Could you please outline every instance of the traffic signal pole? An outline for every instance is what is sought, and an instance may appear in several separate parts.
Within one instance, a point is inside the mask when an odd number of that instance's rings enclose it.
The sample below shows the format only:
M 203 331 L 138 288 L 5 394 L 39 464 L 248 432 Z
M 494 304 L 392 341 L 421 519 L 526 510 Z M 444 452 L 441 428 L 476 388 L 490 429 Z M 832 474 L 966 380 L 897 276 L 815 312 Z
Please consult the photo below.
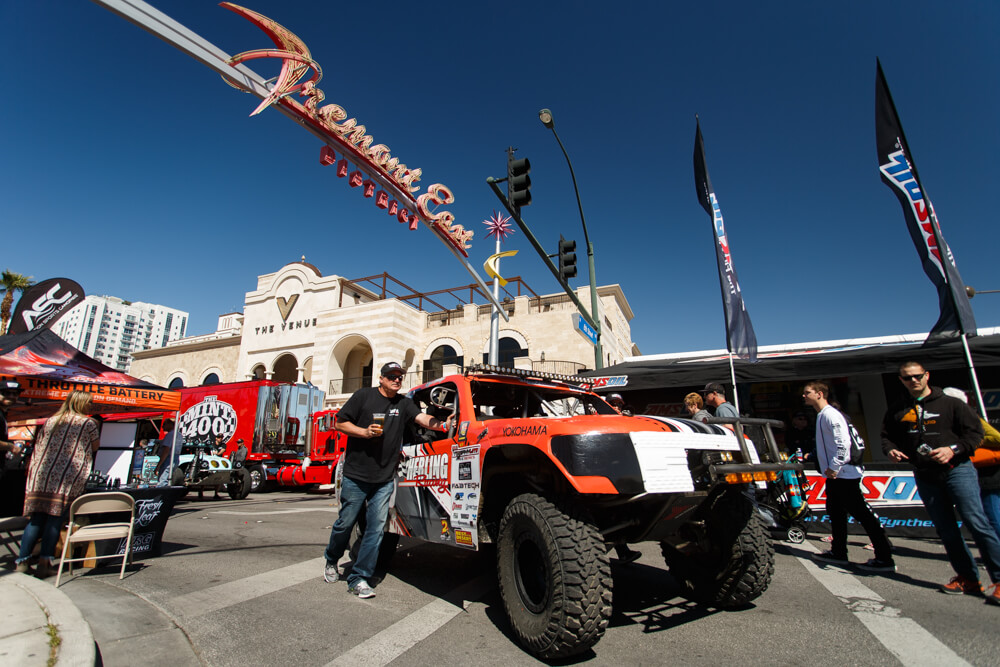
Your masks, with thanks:
M 600 328 L 591 315 L 583 305 L 573 290 L 562 276 L 534 235 L 520 216 L 519 210 L 512 206 L 497 184 L 507 179 L 499 180 L 489 176 L 487 183 L 504 206 L 555 278 L 575 305 L 583 318 L 595 331 L 600 332 Z M 595 357 L 600 363 L 600 337 L 595 346 Z M 603 368 L 602 364 L 598 363 L 596 368 Z

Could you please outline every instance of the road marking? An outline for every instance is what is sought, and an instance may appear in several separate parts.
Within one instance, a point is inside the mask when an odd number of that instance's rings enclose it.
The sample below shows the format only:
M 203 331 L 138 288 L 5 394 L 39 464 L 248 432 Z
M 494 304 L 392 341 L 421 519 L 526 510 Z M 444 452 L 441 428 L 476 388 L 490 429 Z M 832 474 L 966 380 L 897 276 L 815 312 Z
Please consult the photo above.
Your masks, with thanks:
M 325 667 L 385 666 L 421 641 L 425 639 L 466 609 L 470 603 L 476 601 L 488 592 L 492 585 L 492 577 L 483 575 L 451 591 L 443 597 L 434 600 L 331 661 Z
M 835 566 L 819 567 L 812 559 L 797 555 L 795 556 L 810 574 L 831 593 L 842 601 L 848 609 L 885 648 L 898 658 L 905 665 L 965 665 L 969 664 L 915 621 L 904 616 L 900 610 L 886 605 L 884 599 L 845 570 Z M 807 542 L 796 545 L 796 548 L 820 553 L 815 546 Z
M 262 511 L 255 512 L 253 511 L 240 511 L 222 510 L 209 512 L 215 514 L 245 516 L 275 515 L 300 513 L 309 512 L 325 512 L 336 513 L 338 510 L 332 507 L 326 507 L 322 508 L 300 508 L 284 510 Z
M 173 598 L 169 602 L 171 607 L 176 609 L 178 616 L 191 618 L 214 612 L 223 608 L 276 592 L 282 589 L 307 581 L 321 578 L 326 559 L 321 557 L 219 585 Z

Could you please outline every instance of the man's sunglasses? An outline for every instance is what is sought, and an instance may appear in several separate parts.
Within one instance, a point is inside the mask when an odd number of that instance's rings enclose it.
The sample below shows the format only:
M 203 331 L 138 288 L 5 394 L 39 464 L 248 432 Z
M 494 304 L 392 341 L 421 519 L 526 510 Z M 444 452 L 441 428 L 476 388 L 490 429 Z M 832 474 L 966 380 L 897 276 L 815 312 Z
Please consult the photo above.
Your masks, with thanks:
M 387 377 L 385 378 L 393 382 L 401 382 L 404 376 L 400 375 L 389 375 L 384 377 Z
M 919 374 L 905 375 L 899 375 L 900 379 L 904 381 L 916 381 L 922 379 L 926 375 L 926 371 Z

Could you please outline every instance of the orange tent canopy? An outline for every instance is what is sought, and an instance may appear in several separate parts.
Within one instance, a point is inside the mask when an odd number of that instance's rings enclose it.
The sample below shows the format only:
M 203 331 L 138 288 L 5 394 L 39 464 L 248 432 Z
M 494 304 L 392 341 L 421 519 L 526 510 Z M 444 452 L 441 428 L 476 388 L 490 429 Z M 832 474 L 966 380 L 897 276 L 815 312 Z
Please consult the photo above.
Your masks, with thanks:
M 180 406 L 180 394 L 138 379 L 106 366 L 86 355 L 64 341 L 49 329 L 43 329 L 22 334 L 0 337 L 0 380 L 17 380 L 23 389 L 18 401 L 9 411 L 7 417 L 9 422 L 52 415 L 72 390 L 92 393 L 95 413 L 177 411 Z

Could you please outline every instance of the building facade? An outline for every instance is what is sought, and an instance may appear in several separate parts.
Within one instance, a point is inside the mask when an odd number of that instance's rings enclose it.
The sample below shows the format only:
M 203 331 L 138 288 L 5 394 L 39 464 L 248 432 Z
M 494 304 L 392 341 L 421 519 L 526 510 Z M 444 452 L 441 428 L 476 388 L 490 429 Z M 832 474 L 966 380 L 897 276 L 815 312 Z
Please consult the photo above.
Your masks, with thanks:
M 191 386 L 215 382 L 233 382 L 256 378 L 311 383 L 325 390 L 329 406 L 341 405 L 356 389 L 376 383 L 378 367 L 389 361 L 398 361 L 407 371 L 406 388 L 462 366 L 483 362 L 489 350 L 491 306 L 470 301 L 451 309 L 428 310 L 421 305 L 432 300 L 416 293 L 401 299 L 335 275 L 323 276 L 317 268 L 303 261 L 290 263 L 276 272 L 259 276 L 256 289 L 246 294 L 243 313 L 221 315 L 216 333 L 174 341 L 164 348 L 136 353 L 130 374 L 162 386 Z M 578 311 L 567 295 L 561 294 L 505 297 L 503 304 L 510 320 L 499 320 L 500 363 L 569 374 L 594 367 L 594 347 L 573 329 L 572 314 Z M 598 287 L 602 311 L 604 365 L 614 364 L 639 352 L 631 340 L 630 323 L 634 315 L 619 285 Z M 576 293 L 582 303 L 590 303 L 589 289 L 583 287 Z
M 86 296 L 84 300 L 65 314 L 52 328 L 54 332 L 71 345 L 108 366 L 125 372 L 129 371 L 133 352 L 160 347 L 184 337 L 187 329 L 188 313 L 161 305 L 138 302 L 131 302 L 112 296 Z

